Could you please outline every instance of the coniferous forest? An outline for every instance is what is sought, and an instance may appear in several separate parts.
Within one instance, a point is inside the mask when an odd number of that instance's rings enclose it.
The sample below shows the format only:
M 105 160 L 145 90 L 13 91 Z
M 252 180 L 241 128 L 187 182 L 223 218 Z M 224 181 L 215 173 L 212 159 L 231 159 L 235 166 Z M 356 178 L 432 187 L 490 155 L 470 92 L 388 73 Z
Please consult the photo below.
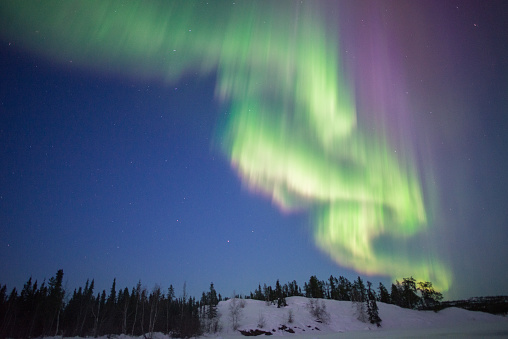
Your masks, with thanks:
M 15 288 L 9 292 L 6 285 L 0 285 L 0 337 L 22 338 L 59 335 L 70 336 L 98 336 L 114 334 L 142 335 L 148 333 L 160 332 L 176 337 L 189 337 L 216 331 L 217 304 L 223 299 L 211 283 L 208 291 L 203 292 L 199 300 L 192 296 L 188 296 L 184 287 L 182 292 L 177 293 L 172 285 L 166 288 L 156 286 L 149 290 L 140 283 L 131 288 L 118 288 L 114 279 L 109 291 L 94 291 L 94 280 L 87 280 L 84 286 L 71 291 L 65 291 L 62 285 L 64 275 L 63 270 L 59 270 L 54 277 L 41 283 L 28 279 L 20 293 Z M 390 291 L 381 283 L 375 289 L 369 281 L 365 283 L 361 277 L 352 282 L 342 276 L 338 278 L 331 276 L 326 280 L 319 280 L 316 276 L 312 276 L 302 287 L 295 281 L 283 284 L 277 280 L 274 288 L 268 284 L 260 285 L 248 295 L 235 297 L 271 302 L 279 307 L 286 306 L 286 297 L 299 296 L 348 301 L 352 301 L 364 316 L 363 321 L 381 326 L 382 321 L 377 312 L 377 302 L 391 303 L 405 308 L 420 309 L 434 309 L 439 307 L 443 295 L 434 289 L 431 282 L 418 282 L 411 277 L 392 284 Z

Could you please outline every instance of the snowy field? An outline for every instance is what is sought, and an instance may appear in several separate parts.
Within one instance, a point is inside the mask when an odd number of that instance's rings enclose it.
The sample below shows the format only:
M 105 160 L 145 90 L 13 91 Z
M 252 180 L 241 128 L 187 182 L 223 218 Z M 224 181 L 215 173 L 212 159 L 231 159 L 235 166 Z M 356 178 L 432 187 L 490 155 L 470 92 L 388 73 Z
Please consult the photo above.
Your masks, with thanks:
M 419 338 L 438 337 L 457 338 L 508 337 L 508 318 L 481 312 L 474 312 L 456 308 L 445 309 L 437 313 L 432 311 L 420 311 L 405 309 L 390 304 L 378 303 L 379 313 L 382 320 L 380 328 L 369 323 L 363 323 L 357 319 L 356 310 L 352 302 L 346 301 L 322 300 L 330 317 L 328 324 L 316 322 L 314 318 L 309 311 L 309 299 L 301 297 L 291 297 L 287 299 L 288 306 L 284 308 L 278 308 L 274 305 L 267 305 L 264 301 L 245 300 L 245 306 L 241 311 L 238 330 L 247 330 L 259 328 L 260 317 L 265 323 L 262 330 L 272 332 L 274 336 L 287 336 L 303 338 L 392 338 Z M 233 331 L 229 314 L 230 310 L 231 300 L 219 304 L 222 330 L 220 334 L 211 337 L 231 338 L 241 336 L 238 332 Z M 283 325 L 294 330 L 294 334 L 280 329 Z M 293 314 L 293 323 L 288 322 L 290 310 Z
M 289 297 L 287 301 L 288 306 L 283 308 L 262 301 L 237 299 L 220 302 L 218 306 L 220 317 L 220 332 L 213 334 L 205 334 L 203 338 L 245 338 L 239 331 L 261 330 L 272 333 L 272 337 L 316 338 L 320 339 L 337 338 L 475 338 L 508 338 L 508 318 L 481 312 L 476 312 L 455 308 L 445 309 L 437 313 L 432 311 L 420 311 L 405 309 L 390 304 L 378 303 L 379 313 L 382 320 L 381 327 L 359 321 L 356 314 L 356 307 L 350 301 L 318 300 L 324 304 L 330 320 L 326 323 L 321 323 L 316 321 L 309 311 L 309 299 L 302 297 Z M 231 306 L 235 301 L 239 312 L 237 320 L 238 330 L 233 330 L 231 314 Z M 160 333 L 154 333 L 152 338 L 165 339 L 169 337 Z M 127 339 L 132 337 L 121 335 L 116 337 L 120 339 Z M 292 322 L 288 321 L 292 313 Z

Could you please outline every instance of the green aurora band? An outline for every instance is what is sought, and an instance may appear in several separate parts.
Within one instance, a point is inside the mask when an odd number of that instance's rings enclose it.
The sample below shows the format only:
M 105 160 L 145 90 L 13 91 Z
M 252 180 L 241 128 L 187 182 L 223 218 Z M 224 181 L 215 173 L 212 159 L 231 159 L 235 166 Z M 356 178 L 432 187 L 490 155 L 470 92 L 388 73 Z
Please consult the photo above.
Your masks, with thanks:
M 181 1 L 142 2 L 138 1 L 4 1 L 0 5 L 3 38 L 57 61 L 67 62 L 104 71 L 172 82 L 191 72 L 203 74 L 217 72 L 216 96 L 231 105 L 231 115 L 220 129 L 221 146 L 245 185 L 272 198 L 279 207 L 286 211 L 309 209 L 314 217 L 316 245 L 339 264 L 367 274 L 389 275 L 393 279 L 411 276 L 418 280 L 431 281 L 442 291 L 447 291 L 451 282 L 451 275 L 442 262 L 430 255 L 410 255 L 400 244 L 410 237 L 427 230 L 428 220 L 418 173 L 410 155 L 394 154 L 384 133 L 362 133 L 361 126 L 357 126 L 354 95 L 343 72 L 338 53 L 336 29 L 326 29 L 334 23 L 326 22 L 316 3 L 247 1 L 213 3 Z M 392 246 L 383 245 L 381 239 L 390 239 Z

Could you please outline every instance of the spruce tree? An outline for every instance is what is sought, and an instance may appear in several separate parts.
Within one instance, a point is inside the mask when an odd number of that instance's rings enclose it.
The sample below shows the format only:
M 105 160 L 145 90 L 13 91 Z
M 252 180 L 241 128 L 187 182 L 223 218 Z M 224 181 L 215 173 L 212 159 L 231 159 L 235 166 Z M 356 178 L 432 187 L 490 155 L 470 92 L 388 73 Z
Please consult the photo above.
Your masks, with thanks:
M 308 288 L 310 292 L 310 297 L 315 298 L 322 298 L 324 297 L 323 286 L 322 282 L 319 281 L 316 276 L 311 276 L 309 280 Z
M 352 301 L 352 285 L 350 281 L 346 278 L 342 276 L 340 276 L 338 280 L 337 292 L 338 294 L 338 300 L 347 301 Z
M 131 336 L 135 335 L 134 334 L 135 328 L 138 318 L 140 308 L 141 298 L 141 281 L 138 281 L 136 288 L 133 288 L 131 294 L 131 303 L 134 304 L 134 318 L 132 324 L 131 332 Z M 172 286 L 169 287 L 172 288 Z M 169 296 L 169 291 L 168 294 Z
M 371 287 L 372 285 L 368 280 L 367 285 L 367 308 L 368 318 L 370 323 L 375 324 L 379 327 L 381 326 L 380 324 L 382 320 L 379 316 L 378 312 L 378 308 L 376 300 L 375 292 L 374 292 Z
M 253 299 L 258 300 L 264 300 L 264 299 L 261 286 L 259 285 L 261 284 L 258 284 L 258 288 L 255 290 Z
M 391 298 L 391 303 L 398 306 L 403 307 L 402 288 L 399 281 L 397 279 L 396 282 L 392 284 L 391 289 L 390 300 Z
M 277 306 L 278 308 L 287 306 L 286 300 L 283 293 L 282 288 L 280 284 L 279 280 L 276 281 L 275 297 L 277 300 Z
M 378 289 L 379 291 L 379 296 L 378 301 L 385 303 L 390 303 L 390 295 L 388 291 L 384 285 L 380 282 L 379 285 Z
M 37 281 L 32 286 L 32 277 L 30 277 L 28 281 L 24 286 L 19 298 L 20 304 L 20 324 L 31 324 L 32 320 L 35 315 L 35 296 L 37 288 Z M 30 331 L 30 327 L 26 326 L 22 332 L 19 332 L 22 336 L 31 337 Z
M 159 307 L 161 299 L 161 291 L 160 286 L 156 285 L 153 290 L 150 294 L 148 299 L 149 303 L 150 312 L 149 317 L 149 324 L 148 328 L 150 335 L 152 339 L 159 312 Z
M 63 301 L 65 292 L 62 286 L 63 276 L 63 270 L 59 269 L 55 277 L 50 278 L 49 283 L 48 310 L 47 317 L 48 315 L 46 334 L 58 335 L 60 322 L 60 317 L 63 306 Z M 54 332 L 51 331 L 54 329 Z
M 431 282 L 418 282 L 418 288 L 417 288 L 421 293 L 422 296 L 421 301 L 423 307 L 425 308 L 429 308 L 434 307 L 439 304 L 443 297 L 441 293 L 436 291 L 433 287 Z
M 310 298 L 312 297 L 311 292 L 311 291 L 308 284 L 305 281 L 304 286 L 304 290 L 305 296 L 306 298 Z
M 352 289 L 352 297 L 353 301 L 363 302 L 366 300 L 367 294 L 365 286 L 363 281 L 359 275 L 357 279 L 357 280 L 354 281 Z
M 210 289 L 207 296 L 208 309 L 207 316 L 208 319 L 213 319 L 217 317 L 217 306 L 219 302 L 217 295 L 217 293 L 212 282 L 210 285 Z
M 264 300 L 267 302 L 272 302 L 274 297 L 274 294 L 271 286 L 267 286 L 265 282 L 263 289 L 264 296 Z
M 117 316 L 117 307 L 116 303 L 117 299 L 116 286 L 116 278 L 114 278 L 110 292 L 105 305 L 105 310 L 104 314 L 105 318 L 104 331 L 105 334 L 118 334 L 117 328 L 115 328 Z
M 353 301 L 353 305 L 355 308 L 357 319 L 363 322 L 366 322 L 368 317 L 366 307 L 367 295 L 364 283 L 360 276 L 356 279 L 353 284 L 351 296 L 351 300 Z
M 202 327 L 205 332 L 214 333 L 218 332 L 220 329 L 219 318 L 219 314 L 217 308 L 219 301 L 215 288 L 212 282 L 208 293 L 203 293 L 202 299 L 202 303 L 204 306 L 204 310 Z
M 121 289 L 118 296 L 118 307 L 120 308 L 121 322 L 121 333 L 123 334 L 127 334 L 127 329 L 128 321 L 127 323 L 129 313 L 130 299 L 129 291 L 127 287 L 123 290 L 123 293 Z
M 412 309 L 417 307 L 420 301 L 420 299 L 418 295 L 417 296 L 416 284 L 416 280 L 412 277 L 408 278 L 403 278 L 402 286 L 404 305 L 404 307 Z
M 338 282 L 337 278 L 336 278 L 331 275 L 329 278 L 329 283 L 328 281 L 329 289 L 329 299 L 338 300 Z
M 288 295 L 291 296 L 301 296 L 301 290 L 298 285 L 296 281 L 297 280 L 293 280 L 293 281 L 289 283 L 289 291 Z

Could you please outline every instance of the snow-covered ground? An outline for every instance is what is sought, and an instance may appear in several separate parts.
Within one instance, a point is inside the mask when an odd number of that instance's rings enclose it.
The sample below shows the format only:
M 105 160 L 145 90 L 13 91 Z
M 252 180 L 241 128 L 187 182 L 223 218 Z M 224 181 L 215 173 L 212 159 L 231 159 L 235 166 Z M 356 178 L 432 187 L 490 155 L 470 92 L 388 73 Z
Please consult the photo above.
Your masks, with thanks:
M 302 297 L 291 297 L 287 299 L 288 307 L 281 308 L 261 301 L 251 300 L 244 300 L 245 305 L 241 312 L 238 323 L 238 330 L 252 330 L 259 329 L 271 333 L 275 336 L 287 336 L 303 338 L 414 338 L 443 337 L 468 338 L 501 337 L 508 338 L 508 318 L 481 312 L 474 312 L 456 308 L 448 308 L 437 313 L 432 311 L 420 311 L 405 309 L 390 304 L 378 303 L 379 313 L 382 320 L 381 327 L 359 321 L 356 314 L 356 307 L 349 301 L 319 300 L 323 302 L 330 317 L 328 324 L 316 322 L 314 318 L 309 311 L 309 299 Z M 222 329 L 220 333 L 206 336 L 213 337 L 230 338 L 242 336 L 238 331 L 233 331 L 230 316 L 231 299 L 220 303 L 218 307 Z M 290 311 L 293 315 L 293 323 L 288 322 Z M 264 320 L 263 328 L 257 326 Z M 295 333 L 289 333 L 287 329 L 291 329 Z
M 219 302 L 218 308 L 220 319 L 221 331 L 214 334 L 205 334 L 203 339 L 219 338 L 223 339 L 236 338 L 245 338 L 239 331 L 261 330 L 272 333 L 272 337 L 281 336 L 297 338 L 320 339 L 343 338 L 434 338 L 438 337 L 455 338 L 508 338 L 508 318 L 481 312 L 476 312 L 455 308 L 449 308 L 436 313 L 432 311 L 418 311 L 401 308 L 390 304 L 378 303 L 379 313 L 382 320 L 381 327 L 359 321 L 356 314 L 356 308 L 351 301 L 317 300 L 324 304 L 329 315 L 329 323 L 318 323 L 309 311 L 309 299 L 302 297 L 289 297 L 287 301 L 288 306 L 281 308 L 263 301 L 238 299 Z M 238 319 L 238 330 L 232 330 L 231 305 L 234 301 L 239 305 L 243 303 Z M 153 333 L 153 339 L 166 339 L 170 337 L 160 333 Z M 121 335 L 113 337 L 120 339 L 130 339 L 130 336 Z M 289 322 L 290 312 L 293 320 Z

